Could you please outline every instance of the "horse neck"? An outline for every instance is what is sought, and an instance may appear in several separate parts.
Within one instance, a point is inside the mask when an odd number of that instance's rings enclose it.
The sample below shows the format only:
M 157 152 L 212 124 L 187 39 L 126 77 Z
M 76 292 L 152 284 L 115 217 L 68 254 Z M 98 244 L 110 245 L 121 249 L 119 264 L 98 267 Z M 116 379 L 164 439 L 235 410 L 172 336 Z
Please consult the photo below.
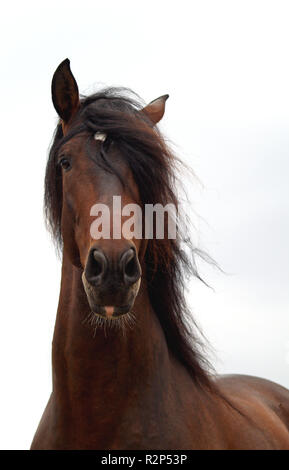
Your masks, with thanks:
M 128 384 L 130 384 L 131 392 L 144 391 L 146 384 L 151 386 L 155 379 L 159 383 L 161 374 L 164 386 L 170 375 L 170 361 L 167 346 L 163 332 L 158 320 L 150 304 L 147 289 L 143 280 L 133 310 L 136 322 L 133 328 L 127 327 L 122 330 L 99 327 L 95 329 L 86 321 L 91 313 L 82 284 L 81 277 L 82 271 L 72 265 L 64 255 L 62 270 L 61 290 L 53 341 L 53 391 L 65 400 L 65 394 L 69 396 L 69 400 L 78 399 L 80 394 L 86 393 L 87 402 L 89 402 L 87 397 L 91 390 L 94 400 L 98 392 L 102 401 L 122 398 L 122 394 L 128 394 Z M 111 386 L 117 382 L 117 387 Z

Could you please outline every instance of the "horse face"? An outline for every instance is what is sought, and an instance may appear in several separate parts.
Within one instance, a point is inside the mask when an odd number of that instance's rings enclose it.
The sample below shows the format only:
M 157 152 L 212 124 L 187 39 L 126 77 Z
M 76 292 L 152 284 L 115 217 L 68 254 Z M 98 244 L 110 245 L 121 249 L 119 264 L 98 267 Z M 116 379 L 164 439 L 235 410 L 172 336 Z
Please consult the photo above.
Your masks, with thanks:
M 124 163 L 116 144 L 112 141 L 106 153 L 107 158 L 113 167 L 98 164 L 92 155 L 99 155 L 106 136 L 100 135 L 87 135 L 87 131 L 73 135 L 73 127 L 79 123 L 80 116 L 78 112 L 81 108 L 77 84 L 70 70 L 69 60 L 65 59 L 59 66 L 54 74 L 52 82 L 52 98 L 54 106 L 61 120 L 63 136 L 70 136 L 59 150 L 57 163 L 62 169 L 62 192 L 61 231 L 65 251 L 72 263 L 83 270 L 82 279 L 87 298 L 92 311 L 105 318 L 117 317 L 130 312 L 140 287 L 141 265 L 139 258 L 143 258 L 146 247 L 146 241 L 142 239 L 142 213 L 137 212 L 134 222 L 134 232 L 139 236 L 132 236 L 128 226 L 132 204 L 140 210 L 138 189 L 128 167 Z M 149 126 L 153 127 L 163 116 L 168 95 L 164 95 L 151 103 L 141 111 L 146 118 Z M 92 216 L 98 216 L 100 204 L 105 210 L 102 219 L 102 237 L 96 236 L 95 227 Z M 118 226 L 115 234 L 115 218 Z M 117 197 L 117 208 L 114 204 Z M 87 144 L 89 140 L 89 153 Z
M 129 312 L 132 307 L 140 286 L 141 270 L 139 255 L 142 242 L 141 238 L 134 238 L 126 228 L 131 215 L 123 215 L 123 208 L 138 206 L 138 191 L 128 168 L 124 165 L 120 156 L 112 144 L 107 154 L 113 162 L 116 174 L 102 168 L 92 159 L 87 155 L 86 146 L 88 136 L 84 134 L 70 139 L 59 151 L 58 161 L 62 168 L 63 205 L 62 210 L 62 234 L 64 245 L 64 249 L 73 264 L 78 265 L 83 269 L 82 280 L 91 310 L 103 317 L 116 317 Z M 96 140 L 90 144 L 90 153 L 97 154 L 102 143 Z M 138 227 L 134 227 L 134 232 L 142 233 Z

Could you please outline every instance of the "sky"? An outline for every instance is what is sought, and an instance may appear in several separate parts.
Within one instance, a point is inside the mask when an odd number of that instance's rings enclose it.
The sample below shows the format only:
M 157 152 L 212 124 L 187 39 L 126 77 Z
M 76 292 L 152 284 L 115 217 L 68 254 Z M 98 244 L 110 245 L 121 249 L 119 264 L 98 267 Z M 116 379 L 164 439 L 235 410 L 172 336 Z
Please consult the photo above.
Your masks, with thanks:
M 218 373 L 239 373 L 261 376 L 289 387 L 289 220 L 289 158 L 289 122 L 288 1 L 277 1 L 146 1 L 144 5 L 129 0 L 100 2 L 84 0 L 80 2 L 36 1 L 12 1 L 3 5 L 0 19 L 1 53 L 1 115 L 2 147 L 0 196 L 2 223 L 1 286 L 2 322 L 0 334 L 1 382 L 0 419 L 0 449 L 27 449 L 30 444 L 51 390 L 51 344 L 58 298 L 61 266 L 44 226 L 43 213 L 43 182 L 48 149 L 57 120 L 50 96 L 51 77 L 58 64 L 68 56 L 81 93 L 89 93 L 105 85 L 127 86 L 148 102 L 167 92 L 170 96 L 160 128 L 179 156 L 192 167 L 197 177 L 192 180 L 184 180 L 191 203 L 195 243 L 211 254 L 222 270 L 200 263 L 200 271 L 212 288 L 206 287 L 196 280 L 189 282 L 187 296 L 194 315 L 211 346 L 210 357 Z

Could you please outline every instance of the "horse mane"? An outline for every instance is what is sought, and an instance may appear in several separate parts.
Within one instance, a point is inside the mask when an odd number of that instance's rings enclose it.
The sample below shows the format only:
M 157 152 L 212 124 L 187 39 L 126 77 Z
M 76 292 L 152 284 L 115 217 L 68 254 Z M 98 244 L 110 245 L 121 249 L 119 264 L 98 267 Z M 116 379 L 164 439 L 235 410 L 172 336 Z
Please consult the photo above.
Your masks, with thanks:
M 74 136 L 84 132 L 93 137 L 96 131 L 105 133 L 108 139 L 102 144 L 100 154 L 97 158 L 97 162 L 109 171 L 115 171 L 107 153 L 109 145 L 113 142 L 120 152 L 124 160 L 130 169 L 140 194 L 141 204 L 172 203 L 178 208 L 179 204 L 177 193 L 177 176 L 180 162 L 170 149 L 157 127 L 152 125 L 147 116 L 141 112 L 143 105 L 138 97 L 129 90 L 121 88 L 107 88 L 80 100 L 81 104 L 69 133 L 64 138 L 61 125 L 57 126 L 49 153 L 45 179 L 45 208 L 46 222 L 58 246 L 62 248 L 61 225 L 62 197 L 62 181 L 61 170 L 57 164 L 57 154 L 61 146 Z M 203 345 L 196 325 L 187 306 L 184 289 L 186 279 L 191 276 L 201 279 L 196 266 L 196 255 L 202 255 L 192 244 L 186 225 L 183 220 L 183 232 L 179 224 L 177 239 L 149 239 L 144 261 L 147 285 L 151 304 L 158 317 L 166 338 L 169 351 L 187 370 L 196 383 L 208 390 L 216 391 L 217 387 L 212 379 L 212 369 L 204 354 Z

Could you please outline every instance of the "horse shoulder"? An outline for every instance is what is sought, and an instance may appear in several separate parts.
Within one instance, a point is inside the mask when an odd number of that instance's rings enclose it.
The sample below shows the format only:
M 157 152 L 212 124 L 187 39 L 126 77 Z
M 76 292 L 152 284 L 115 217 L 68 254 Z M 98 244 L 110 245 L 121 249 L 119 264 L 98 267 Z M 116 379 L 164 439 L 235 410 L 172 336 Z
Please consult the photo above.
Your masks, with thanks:
M 236 437 L 242 445 L 242 441 L 241 434 L 245 443 L 254 437 L 250 444 L 252 448 L 280 448 L 289 449 L 289 390 L 280 385 L 268 380 L 252 376 L 244 375 L 222 375 L 217 380 L 218 386 L 221 391 L 239 412 L 231 411 L 230 430 L 233 442 Z

